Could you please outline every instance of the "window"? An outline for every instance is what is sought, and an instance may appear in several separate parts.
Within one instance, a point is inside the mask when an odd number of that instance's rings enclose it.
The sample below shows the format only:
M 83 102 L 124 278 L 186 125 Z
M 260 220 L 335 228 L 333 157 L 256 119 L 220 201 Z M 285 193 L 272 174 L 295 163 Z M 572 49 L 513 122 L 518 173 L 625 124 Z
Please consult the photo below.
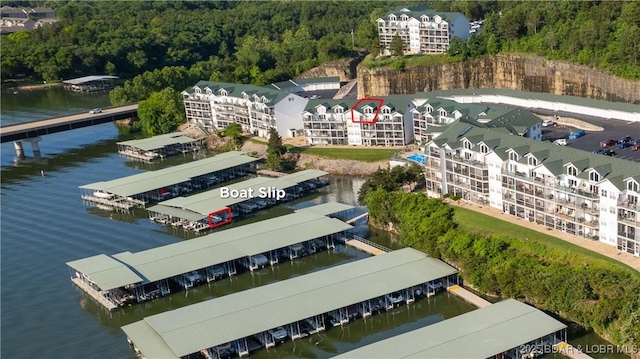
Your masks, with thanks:
M 628 190 L 638 192 L 638 187 L 639 189 L 638 183 L 634 181 L 629 181 L 627 185 L 627 188 Z
M 601 190 L 601 196 L 603 197 L 607 197 L 607 191 L 605 190 Z
M 577 171 L 576 167 L 572 166 L 568 166 L 567 170 L 567 174 L 572 176 L 576 176 L 577 175 Z
M 483 144 L 483 146 L 482 144 L 480 148 L 481 152 L 482 153 L 488 153 L 489 151 L 487 146 Z
M 594 171 L 593 170 L 590 174 L 589 179 L 596 182 L 600 180 L 600 177 L 598 173 Z
M 571 179 L 567 182 L 569 183 L 569 187 L 573 188 L 577 187 L 577 181 L 572 179 Z
M 470 141 L 466 140 L 463 143 L 463 147 L 470 150 L 472 147 L 472 145 Z
M 197 87 L 195 89 L 195 93 L 198 94 L 202 93 L 201 92 L 201 89 Z
M 509 155 L 509 160 L 513 161 L 517 161 L 518 160 L 518 156 L 516 152 L 511 151 Z
M 447 112 L 443 109 L 440 109 L 439 111 L 439 115 L 445 117 L 447 116 Z
M 532 166 L 536 166 L 537 164 L 537 159 L 535 157 L 531 156 L 528 159 L 528 164 Z
M 336 113 L 343 113 L 343 108 L 341 107 L 336 107 L 334 111 Z
M 373 113 L 373 109 L 369 107 L 365 107 L 367 108 L 364 108 L 364 113 L 367 114 L 371 114 Z
M 389 108 L 385 107 L 383 108 L 382 109 L 382 113 L 385 114 L 390 114 L 390 112 L 391 112 Z
M 432 113 L 433 111 L 433 107 L 431 105 L 427 105 L 426 109 L 427 111 L 427 113 Z
M 223 89 L 220 90 L 220 95 L 223 96 L 227 96 L 227 91 Z

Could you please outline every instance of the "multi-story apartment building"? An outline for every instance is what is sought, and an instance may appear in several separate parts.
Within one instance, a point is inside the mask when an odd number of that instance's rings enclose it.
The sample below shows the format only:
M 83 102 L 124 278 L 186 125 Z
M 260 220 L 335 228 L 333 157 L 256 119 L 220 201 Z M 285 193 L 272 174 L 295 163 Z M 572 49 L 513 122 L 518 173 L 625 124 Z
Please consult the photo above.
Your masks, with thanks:
M 413 142 L 412 110 L 414 106 L 410 96 L 397 95 L 384 97 L 379 101 L 333 100 L 311 100 L 302 114 L 305 135 L 309 144 L 357 145 L 374 146 L 403 146 Z
M 243 85 L 227 83 L 200 81 L 193 87 L 182 92 L 186 112 L 187 122 L 200 126 L 217 130 L 222 130 L 232 123 L 239 123 L 245 131 L 267 138 L 270 128 L 275 128 L 280 136 L 284 138 L 293 137 L 302 129 L 302 120 L 300 116 L 309 100 L 294 94 L 251 85 Z
M 437 12 L 422 5 L 411 7 L 398 7 L 384 17 L 377 20 L 381 53 L 389 56 L 391 42 L 394 36 L 398 35 L 404 42 L 404 50 L 406 54 L 429 54 L 445 52 L 449 46 L 452 37 L 457 37 L 463 40 L 467 39 L 469 35 L 469 21 L 462 13 Z
M 425 175 L 428 193 L 434 197 L 449 193 L 465 199 L 500 209 L 505 213 L 589 240 L 596 240 L 615 246 L 620 250 L 640 257 L 640 163 L 620 159 L 524 138 L 513 136 L 508 129 L 473 125 L 462 121 L 455 121 L 439 136 L 428 143 L 425 149 Z
M 430 99 L 425 96 L 429 94 L 416 94 L 415 102 L 416 107 L 412 110 L 414 133 L 416 141 L 426 143 L 441 134 L 451 124 L 460 119 L 473 123 L 483 124 L 487 127 L 503 127 L 508 129 L 512 134 L 537 140 L 542 140 L 542 120 L 527 110 L 509 108 L 493 104 L 485 105 L 463 104 L 451 100 L 435 97 Z

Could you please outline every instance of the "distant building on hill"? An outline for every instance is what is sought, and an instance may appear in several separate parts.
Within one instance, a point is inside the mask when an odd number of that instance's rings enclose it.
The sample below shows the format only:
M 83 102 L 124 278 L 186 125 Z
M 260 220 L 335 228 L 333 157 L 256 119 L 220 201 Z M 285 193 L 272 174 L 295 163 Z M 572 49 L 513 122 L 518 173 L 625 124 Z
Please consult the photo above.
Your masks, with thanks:
M 33 8 L 29 9 L 25 8 L 15 8 L 8 6 L 4 6 L 0 8 L 0 34 L 6 34 L 13 33 L 18 31 L 31 30 L 38 27 L 55 22 L 58 20 L 55 15 L 55 11 L 50 8 Z
M 457 37 L 463 40 L 467 39 L 469 35 L 469 20 L 462 13 L 452 12 L 437 12 L 422 5 L 411 7 L 397 7 L 383 18 L 377 20 L 381 53 L 383 55 L 389 55 L 391 42 L 397 34 L 404 42 L 404 54 L 436 54 L 445 52 L 449 46 L 452 37 Z

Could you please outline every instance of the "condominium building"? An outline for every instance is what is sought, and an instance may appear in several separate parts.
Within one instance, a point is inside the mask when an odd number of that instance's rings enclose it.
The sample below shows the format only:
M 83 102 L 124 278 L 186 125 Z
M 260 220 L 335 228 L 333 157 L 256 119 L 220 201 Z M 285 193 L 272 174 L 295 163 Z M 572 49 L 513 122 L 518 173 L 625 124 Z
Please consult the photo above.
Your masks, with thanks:
M 414 106 L 411 96 L 404 95 L 385 96 L 378 101 L 370 100 L 359 101 L 355 100 L 311 100 L 302 114 L 304 129 L 308 144 L 354 145 L 377 146 L 403 146 L 413 142 L 412 110 Z
M 623 251 L 640 257 L 640 163 L 620 159 L 515 136 L 505 127 L 494 128 L 478 126 L 459 120 L 452 124 L 439 136 L 428 143 L 425 149 L 425 173 L 428 193 L 432 196 L 440 196 L 446 193 L 499 209 L 505 213 L 589 240 L 596 240 L 614 246 Z
M 542 132 L 541 119 L 527 110 L 510 108 L 493 104 L 462 104 L 451 100 L 435 97 L 427 98 L 428 94 L 418 93 L 414 102 L 416 106 L 412 111 L 415 140 L 422 143 L 426 143 L 441 134 L 451 124 L 460 119 L 473 123 L 491 128 L 498 127 L 503 127 L 509 130 L 512 134 L 537 140 L 542 140 Z
M 269 128 L 275 128 L 280 136 L 284 138 L 294 137 L 303 129 L 302 120 L 300 116 L 309 100 L 294 94 L 257 86 L 205 81 L 200 81 L 193 87 L 182 92 L 187 120 L 188 123 L 215 130 L 222 130 L 232 123 L 239 123 L 245 131 L 263 137 L 268 137 Z
M 383 18 L 377 19 L 381 54 L 390 55 L 390 46 L 394 36 L 398 35 L 403 41 L 405 54 L 429 54 L 445 52 L 449 46 L 452 37 L 457 37 L 463 40 L 467 39 L 469 35 L 469 21 L 462 13 L 442 12 L 437 12 L 422 5 L 411 7 L 397 7 Z

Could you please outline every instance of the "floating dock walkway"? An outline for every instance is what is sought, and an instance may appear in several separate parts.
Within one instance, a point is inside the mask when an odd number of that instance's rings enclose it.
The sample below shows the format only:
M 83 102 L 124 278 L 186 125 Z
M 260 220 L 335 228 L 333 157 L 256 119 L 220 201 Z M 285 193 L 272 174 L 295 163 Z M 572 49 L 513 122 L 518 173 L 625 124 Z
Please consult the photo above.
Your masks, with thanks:
M 458 285 L 454 285 L 449 288 L 448 291 L 463 299 L 469 303 L 479 308 L 483 308 L 491 305 L 491 303 L 475 294 L 463 288 Z
M 121 327 L 135 351 L 146 358 L 182 358 L 195 354 L 215 357 L 235 355 L 243 356 L 249 354 L 248 340 L 256 339 L 267 349 L 286 339 L 295 339 L 336 326 L 347 323 L 356 317 L 366 317 L 380 311 L 390 310 L 397 306 L 411 303 L 418 297 L 426 295 L 436 281 L 442 286 L 457 282 L 457 270 L 441 261 L 409 247 L 380 256 L 375 256 L 221 297 L 145 318 L 137 322 Z
M 218 232 L 205 236 L 135 253 L 125 252 L 109 256 L 102 254 L 69 262 L 72 281 L 110 311 L 126 304 L 146 301 L 236 274 L 238 270 L 244 268 L 249 271 L 332 248 L 344 238 L 353 227 L 335 218 L 330 218 L 326 215 L 351 210 L 353 206 L 333 202 L 302 209 L 295 213 Z

